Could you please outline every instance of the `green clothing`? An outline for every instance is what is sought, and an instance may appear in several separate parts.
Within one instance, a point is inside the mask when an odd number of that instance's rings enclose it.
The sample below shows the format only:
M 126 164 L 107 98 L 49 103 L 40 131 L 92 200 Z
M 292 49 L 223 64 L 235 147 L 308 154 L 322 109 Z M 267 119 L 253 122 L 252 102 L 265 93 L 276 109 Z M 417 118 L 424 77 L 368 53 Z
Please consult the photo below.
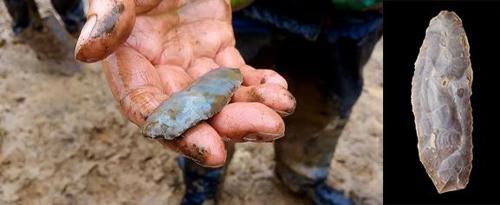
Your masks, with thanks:
M 244 8 L 252 3 L 255 0 L 231 0 L 231 7 L 233 11 L 237 11 Z

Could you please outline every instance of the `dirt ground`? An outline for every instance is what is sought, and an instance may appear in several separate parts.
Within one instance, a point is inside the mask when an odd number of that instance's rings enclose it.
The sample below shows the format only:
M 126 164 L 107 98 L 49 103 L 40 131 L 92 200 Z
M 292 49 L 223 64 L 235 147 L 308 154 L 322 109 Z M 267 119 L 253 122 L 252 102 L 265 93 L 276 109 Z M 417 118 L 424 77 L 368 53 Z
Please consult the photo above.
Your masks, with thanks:
M 124 119 L 118 110 L 105 81 L 99 64 L 82 65 L 82 72 L 69 77 L 58 73 L 65 66 L 41 59 L 27 43 L 15 37 L 10 30 L 10 21 L 3 4 L 0 4 L 0 204 L 179 204 L 184 191 L 181 174 L 175 163 L 176 154 L 141 136 L 137 127 Z M 337 148 L 328 182 L 352 197 L 359 204 L 382 204 L 382 68 L 382 41 L 380 41 L 370 61 L 365 68 L 365 87 Z M 220 204 L 308 204 L 304 200 L 287 192 L 274 175 L 273 144 L 255 144 L 247 143 L 238 145 L 233 159 L 230 163 Z M 40 2 L 42 14 L 46 15 L 50 9 L 46 0 Z

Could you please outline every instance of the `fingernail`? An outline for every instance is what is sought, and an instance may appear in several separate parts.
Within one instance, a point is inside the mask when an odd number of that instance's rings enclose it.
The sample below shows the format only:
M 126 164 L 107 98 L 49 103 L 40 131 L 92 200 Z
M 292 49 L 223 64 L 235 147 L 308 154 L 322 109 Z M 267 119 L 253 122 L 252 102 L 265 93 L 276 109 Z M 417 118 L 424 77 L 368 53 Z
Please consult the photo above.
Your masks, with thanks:
M 274 141 L 278 139 L 282 138 L 286 135 L 282 134 L 278 136 L 271 140 Z
M 82 60 L 78 57 L 82 57 L 79 54 L 82 47 L 86 43 L 87 43 L 94 28 L 97 22 L 97 18 L 96 15 L 93 15 L 89 18 L 88 18 L 86 23 L 85 24 L 82 29 L 75 48 L 75 56 L 78 58 L 76 59 Z
M 252 134 L 248 135 L 242 138 L 244 141 L 250 142 L 254 142 L 258 140 L 257 134 Z
M 290 115 L 293 114 L 293 111 L 289 112 L 291 111 L 276 111 L 281 117 L 285 117 Z
M 202 164 L 201 160 L 193 156 L 188 155 L 184 154 L 181 155 L 189 159 L 190 160 L 191 160 L 197 164 L 202 165 Z
M 222 137 L 223 141 L 225 142 L 232 143 L 230 142 L 235 142 L 235 140 L 231 138 L 227 137 Z
M 284 136 L 284 134 L 278 134 L 278 135 L 275 133 L 267 133 L 259 132 L 261 133 L 256 133 L 250 134 L 242 138 L 244 141 L 251 142 L 257 142 L 255 141 L 262 142 L 271 142 L 275 140 Z

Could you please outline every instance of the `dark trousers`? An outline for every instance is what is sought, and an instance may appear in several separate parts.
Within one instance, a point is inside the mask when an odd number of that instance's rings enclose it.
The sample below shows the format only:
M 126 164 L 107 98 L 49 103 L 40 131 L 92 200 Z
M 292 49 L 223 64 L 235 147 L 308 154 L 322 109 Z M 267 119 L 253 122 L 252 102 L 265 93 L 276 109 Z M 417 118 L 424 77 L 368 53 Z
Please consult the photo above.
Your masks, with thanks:
M 32 23 L 36 26 L 41 26 L 40 22 L 37 22 L 40 18 L 35 1 L 33 0 L 4 0 L 4 2 L 10 15 L 11 15 L 13 22 L 13 28 L 15 32 L 21 31 L 22 29 L 27 27 Z M 84 13 L 83 8 L 83 2 L 80 0 L 51 0 L 53 6 L 64 22 L 66 28 L 70 33 L 74 33 L 78 32 L 85 21 Z
M 296 97 L 297 105 L 295 113 L 285 118 L 286 130 L 286 136 L 276 141 L 274 145 L 276 157 L 276 172 L 286 186 L 294 192 L 301 192 L 310 187 L 322 182 L 326 179 L 337 142 L 350 115 L 352 107 L 361 93 L 363 84 L 362 71 L 382 33 L 382 25 L 360 37 L 353 37 L 337 35 L 333 39 L 331 35 L 323 34 L 315 41 L 308 41 L 301 37 L 286 32 L 273 29 L 259 28 L 254 29 L 246 27 L 241 29 L 233 23 L 237 47 L 248 64 L 260 68 L 273 68 L 287 79 L 290 92 Z M 215 169 L 201 167 L 192 162 L 187 168 L 200 174 L 211 172 Z M 235 145 L 228 144 L 228 163 L 231 158 Z M 247 25 L 244 21 L 236 25 Z M 242 16 L 235 15 L 234 21 Z

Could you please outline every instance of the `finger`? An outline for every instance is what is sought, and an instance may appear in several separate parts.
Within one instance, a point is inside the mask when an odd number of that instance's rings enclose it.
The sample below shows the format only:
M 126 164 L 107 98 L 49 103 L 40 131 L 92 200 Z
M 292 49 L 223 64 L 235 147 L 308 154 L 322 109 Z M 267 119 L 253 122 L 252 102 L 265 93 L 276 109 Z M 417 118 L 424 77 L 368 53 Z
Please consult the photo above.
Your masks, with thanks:
M 233 46 L 228 46 L 220 51 L 217 55 L 215 59 L 216 63 L 223 66 L 235 68 L 240 68 L 247 64 L 245 62 L 238 50 Z
M 272 70 L 266 69 L 255 69 L 250 66 L 246 65 L 240 68 L 244 78 L 243 84 L 246 85 L 272 84 L 274 84 L 282 87 L 286 89 L 288 88 L 288 86 L 286 80 L 280 75 L 276 72 Z
M 229 141 L 233 141 L 237 142 L 244 141 L 253 141 L 268 142 L 284 136 L 285 127 L 282 119 L 275 111 L 260 103 L 248 103 L 239 102 L 235 103 L 231 103 L 227 105 L 216 115 L 209 120 L 210 126 L 211 124 L 223 138 Z
M 183 68 L 177 66 L 165 65 L 161 65 L 156 67 L 157 73 L 159 74 L 162 84 L 164 91 L 168 96 L 172 93 L 177 92 L 186 88 L 191 84 L 193 80 L 186 72 Z
M 250 85 L 271 84 L 275 84 L 287 89 L 288 87 L 286 80 L 280 75 L 273 70 L 263 69 L 256 69 L 252 67 L 245 64 L 243 59 L 237 49 L 232 46 L 228 46 L 228 47 L 222 50 L 217 54 L 216 59 L 216 63 L 222 66 L 229 67 L 240 68 L 243 75 L 243 85 L 252 86 Z
M 135 9 L 134 0 L 89 0 L 89 9 L 87 13 L 87 21 L 80 34 L 75 50 L 75 57 L 79 60 L 86 62 L 95 62 L 103 59 L 109 55 L 129 37 L 135 22 Z
M 210 71 L 219 67 L 219 65 L 215 63 L 212 59 L 208 58 L 198 58 L 192 62 L 190 67 L 187 69 L 187 73 L 194 79 L 196 79 L 200 77 Z
M 226 156 L 226 151 L 224 145 L 224 143 L 221 138 L 213 128 L 205 122 L 203 122 L 187 130 L 180 139 L 178 138 L 172 141 L 160 140 L 162 144 L 176 151 L 181 153 L 194 161 L 199 164 L 203 166 L 210 167 L 219 167 L 225 164 Z
M 140 127 L 144 122 L 145 118 L 163 101 L 168 97 L 162 91 L 161 81 L 153 66 L 148 60 L 133 49 L 128 47 L 122 46 L 112 55 L 107 58 L 104 62 L 104 71 L 108 83 L 114 97 L 119 103 L 122 113 L 131 121 Z
M 263 104 L 269 107 L 280 114 L 282 116 L 287 116 L 293 113 L 296 105 L 296 101 L 289 91 L 280 86 L 273 84 L 260 84 L 262 85 L 250 86 L 248 87 L 244 86 L 238 89 L 234 94 L 232 100 L 234 102 L 258 102 Z

